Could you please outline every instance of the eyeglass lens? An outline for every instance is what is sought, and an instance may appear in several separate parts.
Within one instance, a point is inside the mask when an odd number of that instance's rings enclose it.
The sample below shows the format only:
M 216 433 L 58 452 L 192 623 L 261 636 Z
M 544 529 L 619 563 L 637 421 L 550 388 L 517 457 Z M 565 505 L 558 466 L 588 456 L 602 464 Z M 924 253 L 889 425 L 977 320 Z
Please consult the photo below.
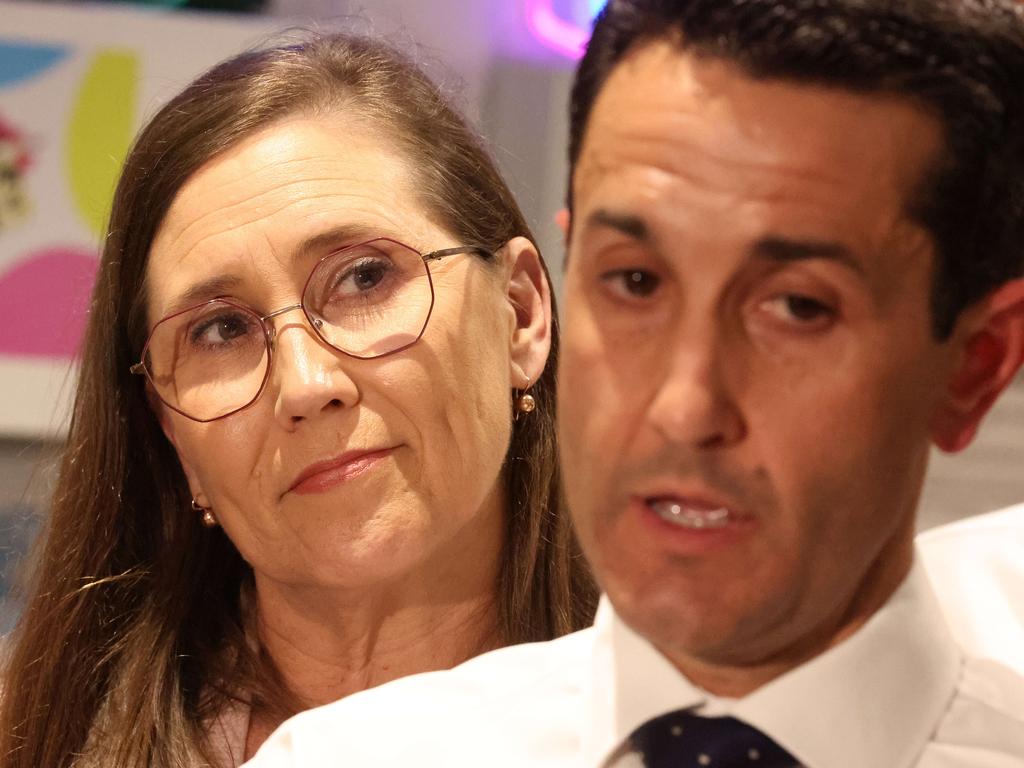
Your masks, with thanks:
M 319 261 L 308 279 L 303 296 L 303 308 L 313 328 L 325 342 L 344 353 L 363 359 L 384 356 L 415 343 L 423 332 L 433 305 L 433 291 L 426 265 L 419 252 L 391 240 L 381 239 L 332 254 Z M 259 395 L 269 371 L 270 341 L 259 314 L 229 300 L 215 300 L 162 320 L 153 331 L 146 353 L 146 366 L 157 393 L 170 406 L 192 418 L 204 421 L 221 417 L 249 405 Z

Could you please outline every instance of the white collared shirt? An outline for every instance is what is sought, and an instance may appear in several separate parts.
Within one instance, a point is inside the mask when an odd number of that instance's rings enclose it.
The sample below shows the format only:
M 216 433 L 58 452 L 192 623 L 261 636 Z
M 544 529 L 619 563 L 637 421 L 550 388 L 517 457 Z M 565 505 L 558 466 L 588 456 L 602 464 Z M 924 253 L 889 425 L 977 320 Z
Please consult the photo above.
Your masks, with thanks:
M 927 531 L 918 537 L 917 542 L 920 554 L 955 638 L 971 655 L 998 660 L 1024 675 L 1024 503 L 1010 508 L 974 517 Z
M 676 709 L 699 706 L 709 714 L 731 714 L 759 728 L 811 768 L 1024 768 L 1024 678 L 992 662 L 965 661 L 950 634 L 921 567 L 917 566 L 884 607 L 860 631 L 827 652 L 737 701 L 714 699 L 688 682 L 659 652 L 625 625 L 604 598 L 594 627 L 551 642 L 518 646 L 489 653 L 450 671 L 413 676 L 302 714 L 283 724 L 249 764 L 250 768 L 340 766 L 351 768 L 367 766 L 570 768 L 627 768 L 641 764 L 629 744 L 629 734 L 644 721 Z

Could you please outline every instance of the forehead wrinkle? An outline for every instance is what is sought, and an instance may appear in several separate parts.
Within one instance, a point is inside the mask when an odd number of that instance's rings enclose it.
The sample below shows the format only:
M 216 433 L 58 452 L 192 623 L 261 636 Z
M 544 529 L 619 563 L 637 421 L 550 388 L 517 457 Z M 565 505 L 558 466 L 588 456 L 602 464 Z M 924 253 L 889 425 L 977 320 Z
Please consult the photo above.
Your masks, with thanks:
M 331 176 L 285 180 L 269 189 L 258 190 L 226 204 L 220 203 L 209 206 L 202 206 L 204 211 L 197 217 L 193 218 L 176 233 L 174 240 L 184 240 L 195 227 L 200 227 L 212 218 L 217 219 L 230 216 L 233 211 L 252 207 L 251 216 L 238 222 L 233 222 L 233 226 L 243 226 L 259 219 L 275 215 L 291 205 L 328 197 L 345 195 L 344 191 L 333 190 L 299 195 L 289 192 L 292 188 L 310 185 L 335 182 L 345 184 L 353 181 Z M 220 200 L 225 198 L 218 191 L 219 187 L 205 191 L 194 203 L 186 197 L 181 201 L 196 205 L 202 205 L 202 201 L 207 198 Z M 284 199 L 275 207 L 269 207 L 259 201 L 284 195 Z M 248 189 L 250 185 L 249 179 L 236 179 L 224 187 L 239 186 Z
M 928 235 L 899 207 L 881 211 L 869 227 L 831 229 L 827 223 L 835 212 L 816 200 L 816 196 L 807 192 L 806 183 L 802 186 L 765 190 L 758 196 L 745 189 L 734 192 L 733 188 L 715 190 L 714 214 L 737 210 L 737 204 L 769 205 L 755 218 L 744 218 L 733 233 L 749 246 L 758 240 L 768 237 L 799 241 L 833 241 L 848 252 L 856 265 L 904 252 L 910 242 L 914 244 L 913 254 L 920 253 L 921 235 Z M 608 210 L 627 217 L 635 216 L 648 230 L 647 241 L 657 248 L 664 248 L 667 242 L 676 242 L 684 231 L 689 237 L 697 234 L 688 227 L 681 232 L 676 227 L 688 218 L 686 212 L 695 200 L 702 210 L 691 213 L 700 219 L 708 210 L 708 189 L 697 182 L 696 198 L 687 174 L 687 187 L 677 187 L 678 175 L 660 171 L 671 177 L 667 197 L 656 191 L 658 184 L 616 185 L 613 198 L 607 199 L 597 182 L 591 189 L 591 201 L 585 205 L 589 211 Z M 866 282 L 876 302 L 892 285 L 878 285 L 876 279 L 867 276 Z M 647 195 L 654 193 L 671 205 L 647 206 Z M 799 205 L 795 215 L 777 206 L 790 201 Z M 700 248 L 726 242 L 718 236 Z M 591 217 L 584 217 L 583 229 L 592 229 Z M 623 176 L 612 176 L 619 183 Z M 821 176 L 808 175 L 820 181 Z
M 727 155 L 688 140 L 676 132 L 649 131 L 642 128 L 633 129 L 608 121 L 611 128 L 608 139 L 599 147 L 585 147 L 577 174 L 578 180 L 586 181 L 591 177 L 600 178 L 618 167 L 633 167 L 638 171 L 652 171 L 666 178 L 678 179 L 705 192 L 734 196 L 739 192 L 745 199 L 772 201 L 807 197 L 808 185 L 843 186 L 845 177 L 826 168 L 801 167 L 776 160 L 760 160 Z
M 718 174 L 710 179 L 695 173 L 669 171 L 663 166 L 637 168 L 635 173 L 617 174 L 611 162 L 603 169 L 593 171 L 586 207 L 608 209 L 620 214 L 637 216 L 649 227 L 650 239 L 658 240 L 667 235 L 663 225 L 669 224 L 671 231 L 693 217 L 731 215 L 743 207 L 756 206 L 760 212 L 753 218 L 747 216 L 744 220 L 748 225 L 759 221 L 758 230 L 748 232 L 749 237 L 755 239 L 768 234 L 799 239 L 821 239 L 824 235 L 811 230 L 805 232 L 799 222 L 807 220 L 809 214 L 822 221 L 831 216 L 831 210 L 821 210 L 815 195 L 808 192 L 808 182 L 779 183 L 777 176 L 764 184 L 751 183 L 745 178 L 739 186 Z M 604 176 L 617 183 L 605 182 Z M 811 175 L 820 184 L 821 178 Z
M 329 135 L 327 144 L 307 131 L 294 134 L 288 126 L 275 126 L 267 134 L 241 144 L 216 158 L 185 183 L 153 242 L 162 254 L 150 264 L 159 270 L 158 276 L 198 279 L 218 269 L 244 274 L 277 272 L 272 263 L 284 264 L 288 253 L 313 235 L 350 224 L 380 229 L 382 233 L 407 242 L 409 236 L 434 229 L 411 183 L 411 172 L 403 156 L 380 146 L 375 138 L 344 143 Z M 202 266 L 192 275 L 181 267 L 186 264 Z M 434 245 L 435 237 L 416 237 L 426 245 Z M 173 289 L 175 280 L 161 279 L 159 283 Z M 322 125 L 313 128 L 322 134 Z
M 855 204 L 867 194 L 878 196 L 878 181 L 884 179 L 885 191 L 903 202 L 919 179 L 906 177 L 913 164 L 886 162 L 894 157 L 915 156 L 934 142 L 933 131 L 918 139 L 904 130 L 906 115 L 926 116 L 931 128 L 938 128 L 938 122 L 911 103 L 894 97 L 872 96 L 783 80 L 757 80 L 725 61 L 698 59 L 665 43 L 653 43 L 636 50 L 611 75 L 598 97 L 585 140 L 578 175 L 583 180 L 589 151 L 595 150 L 593 136 L 604 131 L 604 142 L 596 142 L 610 156 L 593 165 L 599 172 L 617 160 L 677 176 L 712 192 L 725 185 L 749 200 L 806 197 L 807 184 L 820 184 L 843 190 L 847 203 Z M 860 110 L 863 130 L 852 145 L 834 138 L 853 110 Z M 851 188 L 847 176 L 854 161 L 855 184 L 873 176 L 872 189 Z M 761 111 L 766 100 L 783 106 L 764 115 Z M 804 136 L 798 151 L 791 151 L 793 135 Z M 892 106 L 905 113 L 894 124 Z M 862 166 L 864 156 L 872 158 L 874 170 Z M 862 145 L 872 151 L 859 152 Z M 821 109 L 824 102 L 833 109 Z
M 210 239 L 257 224 L 279 215 L 293 206 L 312 204 L 318 201 L 344 197 L 346 202 L 345 211 L 337 215 L 338 219 L 349 220 L 358 216 L 353 201 L 377 202 L 375 197 L 354 191 L 348 192 L 325 191 L 321 193 L 307 195 L 299 199 L 294 198 L 282 201 L 275 207 L 252 210 L 251 214 L 244 219 L 232 221 L 230 227 L 214 232 L 201 235 L 180 254 L 174 263 L 179 267 L 195 255 L 198 250 L 202 256 L 207 255 L 205 245 Z M 330 219 L 334 213 L 331 208 L 326 206 L 322 209 L 306 211 L 296 215 L 296 221 L 308 221 L 323 218 Z M 386 229 L 392 230 L 392 234 L 398 234 L 397 222 L 377 211 L 368 217 L 362 216 L 366 221 L 359 223 L 369 223 L 369 219 L 382 219 L 387 221 L 387 226 L 380 227 L 382 231 Z M 179 250 L 174 246 L 186 237 L 184 230 L 171 245 L 170 250 Z M 223 210 L 210 212 L 203 215 L 204 219 L 222 214 Z M 265 242 L 270 243 L 270 234 L 262 229 L 261 236 Z M 188 229 L 201 223 L 197 220 Z M 373 205 L 367 205 L 366 211 L 370 211 Z M 257 195 L 249 199 L 258 199 Z M 281 259 L 282 265 L 287 263 Z M 252 250 L 246 247 L 247 252 Z M 325 227 L 331 226 L 325 223 Z
M 763 233 L 800 239 L 819 239 L 826 234 L 842 243 L 860 258 L 881 258 L 906 241 L 902 234 L 919 227 L 911 217 L 907 206 L 913 186 L 893 171 L 882 157 L 873 157 L 875 185 L 846 185 L 840 175 L 795 169 L 767 169 L 764 165 L 736 163 L 730 170 L 701 172 L 700 163 L 666 162 L 664 148 L 678 146 L 670 141 L 654 142 L 649 162 L 638 163 L 624 155 L 629 150 L 622 141 L 611 140 L 607 151 L 593 153 L 578 175 L 583 182 L 591 185 L 587 196 L 598 205 L 607 204 L 610 186 L 602 177 L 614 180 L 613 208 L 624 213 L 640 213 L 652 226 L 652 237 L 663 229 L 658 220 L 670 215 L 663 223 L 677 224 L 689 209 L 695 216 L 728 214 L 746 206 L 768 206 L 761 210 L 768 218 L 745 219 L 749 223 L 760 221 Z M 877 212 L 870 222 L 861 219 L 856 231 L 844 226 L 842 211 L 854 209 L 865 203 Z M 652 197 L 673 201 L 670 207 L 647 205 Z M 879 195 L 893 200 L 893 206 L 878 206 Z M 842 228 L 828 233 L 821 230 L 833 221 Z M 578 204 L 584 201 L 582 186 L 576 189 Z M 764 172 L 764 183 L 750 180 Z
M 168 217 L 174 216 L 175 209 L 186 203 L 203 209 L 203 213 L 185 224 L 174 238 L 184 239 L 192 229 L 203 224 L 211 217 L 224 216 L 241 207 L 254 206 L 254 215 L 273 215 L 289 204 L 322 197 L 354 195 L 356 190 L 367 183 L 366 175 L 358 172 L 363 169 L 335 158 L 320 158 L 322 162 L 312 157 L 275 160 L 271 163 L 248 162 L 240 175 L 228 166 L 217 165 L 205 175 L 202 171 L 185 185 L 173 205 Z M 398 186 L 407 187 L 405 173 L 398 173 L 396 168 L 387 168 L 396 159 L 387 153 L 373 152 L 376 159 L 384 158 L 389 162 L 371 176 L 374 178 L 391 182 L 391 188 Z M 268 211 L 259 209 L 261 197 L 281 196 L 288 198 L 278 208 Z M 333 186 L 330 190 L 313 193 L 294 193 L 293 188 L 317 187 L 325 184 Z M 312 162 L 316 164 L 317 175 L 304 175 L 301 169 L 295 177 L 289 167 L 294 165 L 306 170 Z M 238 187 L 245 193 L 235 200 L 233 193 Z M 230 176 L 228 180 L 216 179 L 217 175 L 226 174 Z M 208 198 L 217 201 L 212 205 L 203 205 Z M 253 186 L 264 188 L 254 192 L 247 192 Z M 332 170 L 336 168 L 336 172 L 327 172 L 325 165 Z M 214 186 L 207 190 L 212 181 Z M 225 205 L 222 200 L 231 201 Z

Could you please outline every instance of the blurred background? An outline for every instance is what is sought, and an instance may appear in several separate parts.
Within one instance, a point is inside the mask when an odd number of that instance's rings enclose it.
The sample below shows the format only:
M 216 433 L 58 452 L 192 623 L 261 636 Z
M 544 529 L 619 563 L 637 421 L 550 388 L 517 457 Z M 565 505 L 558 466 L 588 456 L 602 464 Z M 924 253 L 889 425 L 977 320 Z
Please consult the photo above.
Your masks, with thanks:
M 168 98 L 208 66 L 237 51 L 305 30 L 343 29 L 382 36 L 404 49 L 450 93 L 484 135 L 517 194 L 558 283 L 562 258 L 561 238 L 552 220 L 564 197 L 568 94 L 574 62 L 586 40 L 588 25 L 605 0 L 150 0 L 134 3 L 43 3 L 0 0 L 0 634 L 8 629 L 19 608 L 11 589 L 17 578 L 19 560 L 30 545 L 49 497 L 74 378 L 74 358 L 84 321 L 109 199 L 121 163 L 136 129 Z M 935 455 L 922 502 L 921 529 L 1024 500 L 1024 377 L 1020 379 L 991 415 L 974 445 L 958 457 Z

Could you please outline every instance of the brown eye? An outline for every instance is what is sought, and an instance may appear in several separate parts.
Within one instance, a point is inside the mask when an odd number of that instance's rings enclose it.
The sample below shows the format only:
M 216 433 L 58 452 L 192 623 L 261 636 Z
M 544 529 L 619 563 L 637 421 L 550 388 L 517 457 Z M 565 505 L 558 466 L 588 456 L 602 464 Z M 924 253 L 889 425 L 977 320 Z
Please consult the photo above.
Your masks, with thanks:
M 793 295 L 785 297 L 786 307 L 790 315 L 799 321 L 808 322 L 816 320 L 824 316 L 832 314 L 832 310 L 822 303 L 810 298 L 802 296 Z
M 192 346 L 206 348 L 224 347 L 245 336 L 261 332 L 258 326 L 251 318 L 240 312 L 222 312 L 213 316 L 199 319 L 192 324 L 189 331 L 189 338 Z
M 385 266 L 377 262 L 366 262 L 358 265 L 351 270 L 351 274 L 345 277 L 351 280 L 353 288 L 358 291 L 368 291 L 380 283 L 384 278 L 387 270 Z
M 646 270 L 640 269 L 625 269 L 606 273 L 602 278 L 611 285 L 614 291 L 631 298 L 645 298 L 651 296 L 660 286 L 661 280 L 658 276 Z
M 653 293 L 657 288 L 660 282 L 658 278 L 646 272 L 639 270 L 628 272 L 625 276 L 625 283 L 627 290 L 635 295 L 643 296 L 647 296 Z
M 763 302 L 759 307 L 776 323 L 797 331 L 811 331 L 820 330 L 830 326 L 837 316 L 837 310 L 831 305 L 802 294 L 779 294 Z

